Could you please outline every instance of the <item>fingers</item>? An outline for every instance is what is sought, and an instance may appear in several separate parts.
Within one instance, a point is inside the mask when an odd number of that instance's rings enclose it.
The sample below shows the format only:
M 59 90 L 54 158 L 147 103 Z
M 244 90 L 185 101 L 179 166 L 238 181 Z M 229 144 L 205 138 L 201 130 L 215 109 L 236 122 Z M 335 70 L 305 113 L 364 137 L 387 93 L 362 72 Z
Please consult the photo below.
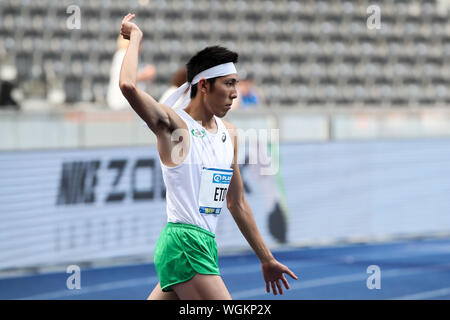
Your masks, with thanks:
M 128 22 L 134 19 L 136 16 L 135 14 L 129 14 L 127 18 L 127 22 Z
M 130 13 L 126 15 L 123 19 L 121 23 L 122 26 L 122 28 L 124 24 L 129 22 L 137 16 L 134 14 L 130 14 Z
M 290 288 L 289 284 L 287 280 L 284 275 L 284 273 L 281 278 L 283 283 L 285 287 L 285 288 L 289 290 Z
M 124 39 L 130 40 L 130 33 L 126 26 L 125 25 L 133 19 L 134 19 L 136 15 L 134 14 L 128 13 L 123 19 L 121 23 L 121 30 L 120 34 L 122 35 Z
M 122 23 L 123 23 L 131 21 L 134 17 L 135 18 L 136 15 L 134 14 L 129 13 L 123 18 Z
M 271 281 L 272 290 L 274 295 L 277 295 L 277 289 L 276 291 L 275 281 Z
M 284 274 L 285 273 L 289 275 L 292 279 L 298 280 L 298 277 L 288 268 L 282 264 L 278 264 L 273 270 L 269 270 L 266 265 L 266 269 L 263 268 L 264 277 L 266 281 L 266 291 L 270 294 L 270 287 L 271 287 L 273 294 L 277 296 L 278 292 L 281 296 L 284 292 L 282 283 L 286 289 L 289 290 L 290 286 Z
M 283 294 L 283 288 L 281 283 L 282 282 L 287 290 L 291 289 L 290 288 L 290 286 L 284 274 L 281 274 L 281 276 L 279 279 L 273 280 L 269 282 L 271 282 L 272 290 L 275 296 L 276 294 L 277 296 L 277 291 L 281 294 Z M 298 277 L 290 270 L 288 269 L 285 271 L 284 272 L 290 275 L 293 279 L 298 280 Z M 267 282 L 266 285 L 266 291 L 269 292 L 269 286 Z M 281 282 L 280 282 L 280 278 L 281 278 Z M 275 285 L 276 283 L 276 287 Z M 277 289 L 278 287 L 278 291 Z
M 276 279 L 278 280 L 270 281 L 272 289 L 274 295 L 277 295 L 278 293 L 283 294 L 283 289 L 279 280 L 280 279 Z M 269 285 L 266 285 L 266 290 L 268 286 Z
M 282 296 L 283 292 L 283 288 L 282 287 L 279 279 L 277 279 L 276 282 L 278 290 L 278 291 Z
M 287 268 L 286 271 L 283 271 L 286 273 L 293 278 L 293 279 L 298 280 L 298 278 L 292 271 Z
M 123 23 L 127 22 L 127 20 L 131 14 L 127 14 L 122 20 L 121 24 L 125 24 Z

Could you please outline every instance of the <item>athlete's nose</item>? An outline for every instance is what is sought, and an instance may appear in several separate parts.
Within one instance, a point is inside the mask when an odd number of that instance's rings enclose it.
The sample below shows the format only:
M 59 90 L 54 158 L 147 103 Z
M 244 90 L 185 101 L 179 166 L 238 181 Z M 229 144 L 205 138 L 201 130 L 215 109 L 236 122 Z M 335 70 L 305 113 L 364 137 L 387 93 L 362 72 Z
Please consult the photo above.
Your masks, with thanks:
M 237 92 L 236 88 L 232 90 L 231 97 L 230 97 L 232 100 L 236 98 L 237 98 Z

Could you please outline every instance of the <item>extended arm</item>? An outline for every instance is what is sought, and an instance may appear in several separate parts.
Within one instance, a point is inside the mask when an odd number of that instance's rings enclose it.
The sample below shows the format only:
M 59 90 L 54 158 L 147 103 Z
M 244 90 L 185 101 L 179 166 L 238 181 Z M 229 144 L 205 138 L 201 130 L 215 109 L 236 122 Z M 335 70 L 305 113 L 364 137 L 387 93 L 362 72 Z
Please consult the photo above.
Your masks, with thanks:
M 240 173 L 237 159 L 238 145 L 238 139 L 235 127 L 228 123 L 226 123 L 228 129 L 233 139 L 234 147 L 233 176 L 227 194 L 227 206 L 241 232 L 260 260 L 263 276 L 266 283 L 266 291 L 270 293 L 270 286 L 275 296 L 277 293 L 277 287 L 280 294 L 284 293 L 280 281 L 280 279 L 288 290 L 290 286 L 284 275 L 285 272 L 297 281 L 297 276 L 285 266 L 276 260 L 269 249 L 266 245 L 258 229 L 251 209 L 245 197 L 242 180 Z
M 135 24 L 130 21 L 136 16 L 129 13 L 122 21 L 121 33 L 124 38 L 130 40 L 125 56 L 123 60 L 120 74 L 119 83 L 120 88 L 123 94 L 137 114 L 145 121 L 153 132 L 158 136 L 162 130 L 171 132 L 176 129 L 180 128 L 184 128 L 184 123 L 174 111 L 169 107 L 159 103 L 152 97 L 137 87 L 138 67 L 138 61 L 139 47 L 143 36 L 142 32 Z

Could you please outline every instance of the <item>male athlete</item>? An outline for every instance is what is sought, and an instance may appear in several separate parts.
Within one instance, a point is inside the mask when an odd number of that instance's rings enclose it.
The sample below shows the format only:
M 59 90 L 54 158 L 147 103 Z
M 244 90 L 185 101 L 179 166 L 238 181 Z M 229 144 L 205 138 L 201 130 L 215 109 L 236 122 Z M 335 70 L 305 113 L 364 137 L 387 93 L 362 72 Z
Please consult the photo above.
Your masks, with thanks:
M 196 299 L 225 300 L 231 297 L 220 275 L 218 267 L 217 246 L 214 233 L 225 199 L 228 208 L 240 230 L 260 260 L 267 292 L 284 294 L 281 282 L 289 289 L 284 273 L 297 280 L 296 275 L 273 257 L 258 231 L 252 212 L 245 198 L 237 159 L 238 141 L 234 126 L 220 119 L 230 110 L 233 101 L 237 96 L 238 76 L 234 65 L 238 58 L 237 54 L 219 46 L 205 48 L 190 59 L 187 65 L 187 82 L 161 104 L 136 86 L 139 47 L 144 35 L 135 23 L 131 22 L 135 15 L 129 14 L 122 20 L 121 35 L 130 41 L 121 69 L 119 85 L 122 92 L 134 110 L 156 135 L 163 176 L 166 186 L 166 194 L 168 222 L 161 233 L 155 247 L 154 260 L 159 282 L 147 299 Z M 177 109 L 170 108 L 189 87 L 186 101 Z

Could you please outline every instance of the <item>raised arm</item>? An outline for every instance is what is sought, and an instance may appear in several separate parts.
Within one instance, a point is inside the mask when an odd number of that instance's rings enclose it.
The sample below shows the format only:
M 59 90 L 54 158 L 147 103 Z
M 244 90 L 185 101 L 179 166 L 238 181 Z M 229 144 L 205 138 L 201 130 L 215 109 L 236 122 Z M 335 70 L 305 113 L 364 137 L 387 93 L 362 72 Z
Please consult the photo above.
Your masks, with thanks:
M 122 19 L 121 31 L 121 35 L 126 39 L 130 40 L 122 65 L 120 73 L 119 84 L 121 91 L 132 107 L 142 120 L 146 122 L 150 129 L 159 137 L 161 133 L 170 133 L 176 129 L 185 128 L 185 124 L 173 109 L 157 102 L 154 98 L 137 87 L 138 63 L 139 48 L 143 37 L 143 33 L 136 24 L 130 21 L 136 16 L 133 14 L 129 14 Z
M 285 272 L 297 281 L 297 276 L 287 267 L 276 260 L 269 249 L 266 245 L 258 229 L 251 209 L 245 197 L 242 180 L 240 173 L 238 162 L 238 138 L 236 128 L 232 125 L 224 121 L 227 128 L 233 141 L 234 149 L 233 174 L 227 194 L 227 206 L 241 232 L 260 260 L 263 276 L 266 283 L 266 291 L 269 292 L 272 287 L 273 295 L 277 295 L 277 289 L 280 294 L 284 294 L 280 279 L 288 290 L 290 285 L 284 275 Z

